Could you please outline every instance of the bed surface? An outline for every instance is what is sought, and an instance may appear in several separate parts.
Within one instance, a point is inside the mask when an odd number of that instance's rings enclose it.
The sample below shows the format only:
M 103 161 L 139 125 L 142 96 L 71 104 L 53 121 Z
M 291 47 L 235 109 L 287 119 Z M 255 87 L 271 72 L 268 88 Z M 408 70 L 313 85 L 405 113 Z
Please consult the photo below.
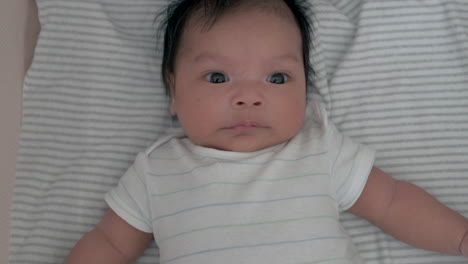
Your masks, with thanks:
M 0 99 L 0 166 L 1 170 L 0 181 L 0 263 L 7 263 L 8 256 L 10 229 L 10 204 L 12 200 L 13 187 L 15 176 L 15 162 L 20 128 L 21 112 L 22 85 L 27 65 L 29 65 L 36 38 L 34 31 L 38 28 L 38 22 L 33 19 L 37 17 L 37 12 L 34 6 L 34 1 L 30 0 L 26 1 L 5 0 L 0 2 Z

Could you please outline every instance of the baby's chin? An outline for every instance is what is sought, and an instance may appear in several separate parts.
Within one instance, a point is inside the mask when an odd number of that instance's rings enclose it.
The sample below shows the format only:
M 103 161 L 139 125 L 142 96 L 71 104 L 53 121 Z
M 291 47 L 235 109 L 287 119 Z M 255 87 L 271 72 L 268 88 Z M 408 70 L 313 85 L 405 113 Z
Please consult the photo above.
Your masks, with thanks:
M 217 148 L 216 149 L 224 151 L 235 152 L 244 153 L 255 152 L 267 148 L 272 146 L 261 146 L 263 147 L 251 145 L 242 146 L 244 145 L 236 145 L 234 146 L 229 146 Z
M 223 151 L 236 152 L 244 153 L 260 151 L 261 150 L 278 145 L 285 142 L 286 140 L 265 141 L 252 139 L 246 139 L 244 140 L 236 140 L 229 142 L 216 143 L 212 142 L 213 143 L 206 142 L 203 144 L 197 144 L 204 147 L 211 148 Z

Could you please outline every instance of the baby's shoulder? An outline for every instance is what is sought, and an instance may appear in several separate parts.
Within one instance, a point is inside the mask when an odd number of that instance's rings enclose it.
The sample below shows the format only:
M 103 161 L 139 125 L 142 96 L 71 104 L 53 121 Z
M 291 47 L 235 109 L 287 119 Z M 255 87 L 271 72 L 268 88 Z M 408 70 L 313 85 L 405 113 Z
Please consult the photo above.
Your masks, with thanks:
M 186 136 L 182 134 L 171 134 L 163 136 L 152 144 L 152 145 L 145 150 L 144 153 L 147 158 L 157 159 L 159 158 L 164 159 L 171 158 L 182 150 L 183 141 L 186 139 Z

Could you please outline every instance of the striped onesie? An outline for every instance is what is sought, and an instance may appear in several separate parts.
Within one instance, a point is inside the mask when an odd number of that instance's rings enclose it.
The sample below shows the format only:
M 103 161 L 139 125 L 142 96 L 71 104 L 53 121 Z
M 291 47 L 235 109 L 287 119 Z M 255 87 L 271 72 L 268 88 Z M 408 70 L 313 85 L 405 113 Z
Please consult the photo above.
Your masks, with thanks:
M 138 155 L 133 166 L 129 168 L 116 187 L 106 195 L 106 201 L 115 212 L 132 226 L 142 231 L 153 233 L 160 252 L 160 264 L 170 264 L 253 263 L 257 264 L 294 263 L 363 263 L 339 222 L 339 212 L 351 207 L 362 191 L 373 164 L 374 152 L 342 135 L 327 120 L 325 112 L 319 104 L 312 103 L 313 112 L 309 115 L 300 133 L 287 142 L 254 152 L 242 153 L 216 150 L 194 145 L 185 136 L 169 136 L 158 141 L 145 152 Z

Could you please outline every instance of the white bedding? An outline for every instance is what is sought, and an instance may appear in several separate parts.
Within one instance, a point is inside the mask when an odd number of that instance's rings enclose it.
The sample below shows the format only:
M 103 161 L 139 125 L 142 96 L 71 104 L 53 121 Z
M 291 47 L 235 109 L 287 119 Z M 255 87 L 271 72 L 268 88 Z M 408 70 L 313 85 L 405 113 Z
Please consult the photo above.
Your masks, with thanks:
M 160 80 L 159 65 L 160 53 L 155 52 L 156 42 L 154 17 L 167 0 L 37 0 L 42 28 L 32 66 L 27 74 L 24 87 L 23 118 L 14 200 L 10 264 L 25 263 L 61 263 L 78 239 L 95 225 L 106 209 L 103 197 L 105 192 L 114 186 L 121 175 L 132 162 L 137 152 L 142 150 L 161 135 L 178 126 L 170 120 L 167 102 Z M 315 24 L 313 63 L 317 75 L 314 96 L 322 98 L 332 119 L 343 132 L 378 150 L 376 165 L 400 179 L 409 180 L 423 187 L 447 205 L 468 217 L 468 0 L 311 0 L 314 6 Z M 415 249 L 394 240 L 366 222 L 344 213 L 342 220 L 367 262 L 376 264 L 399 263 L 468 263 L 465 259 Z M 137 263 L 155 263 L 158 253 L 153 245 Z

